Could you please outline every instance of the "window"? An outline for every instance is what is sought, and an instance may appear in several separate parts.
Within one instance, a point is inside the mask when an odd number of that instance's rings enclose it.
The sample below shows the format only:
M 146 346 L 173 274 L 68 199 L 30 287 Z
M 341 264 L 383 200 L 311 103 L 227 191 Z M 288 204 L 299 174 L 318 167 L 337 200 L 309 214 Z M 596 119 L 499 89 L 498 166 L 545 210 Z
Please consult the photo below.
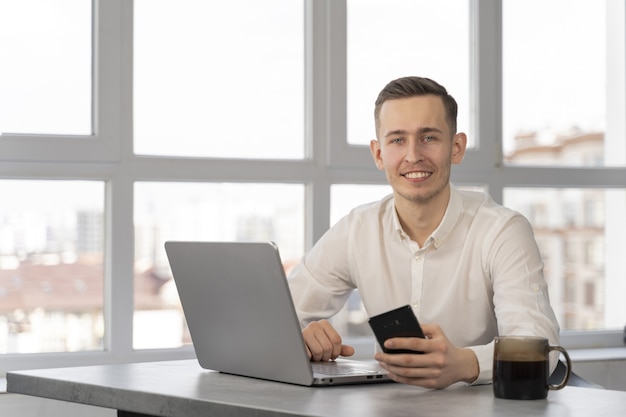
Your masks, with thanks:
M 0 4 L 0 55 L 3 64 L 0 68 L 0 132 L 9 133 L 88 135 L 92 134 L 91 103 L 92 96 L 91 77 L 92 72 L 91 51 L 92 33 L 91 2 L 76 0 L 61 0 L 53 3 L 43 0 L 28 0 L 17 2 L 2 0 Z
M 623 168 L 626 164 L 623 116 L 615 117 L 614 112 L 625 110 L 623 93 L 615 89 L 624 82 L 624 47 L 618 40 L 625 28 L 623 7 L 613 2 L 583 0 L 555 1 L 502 2 L 502 146 L 504 163 L 512 168 L 515 176 L 503 190 L 504 204 L 521 211 L 532 221 L 538 239 L 545 241 L 541 247 L 553 304 L 563 330 L 622 329 L 626 321 L 626 309 L 617 306 L 621 303 L 619 295 L 626 289 L 622 276 L 626 268 L 623 255 L 613 248 L 624 244 L 626 190 L 624 180 L 610 180 L 611 166 Z M 533 170 L 538 173 L 536 180 L 528 181 Z M 534 187 L 526 187 L 519 182 L 533 183 Z M 589 31 L 579 31 L 583 23 Z
M 304 80 L 303 3 L 291 0 L 206 2 L 201 0 L 136 0 L 134 16 L 134 140 L 136 153 L 156 155 L 258 158 L 304 158 Z
M 0 213 L 0 353 L 32 353 L 103 350 L 103 317 L 104 289 L 103 270 L 104 236 L 104 187 L 101 182 L 63 181 L 0 180 L 0 194 L 11 198 L 4 198 Z
M 623 92 L 608 87 L 615 81 L 610 78 L 624 48 L 617 52 L 606 30 L 623 30 L 624 16 L 612 16 L 607 7 L 609 2 L 589 0 L 556 0 L 548 1 L 533 0 L 523 2 L 503 1 L 503 145 L 506 162 L 513 164 L 560 166 L 606 166 L 616 164 L 622 166 L 626 163 L 623 140 L 618 133 L 623 131 L 622 119 L 610 119 L 609 107 L 622 100 Z
M 133 347 L 137 349 L 177 347 L 190 342 L 183 313 L 164 249 L 164 242 L 170 240 L 272 241 L 278 245 L 286 273 L 297 263 L 304 253 L 304 186 L 295 184 L 172 183 L 152 182 L 135 183 L 135 200 L 134 231 L 135 239 Z
M 622 293 L 614 291 L 621 285 L 622 278 L 614 275 L 615 271 L 626 271 L 626 260 L 623 255 L 608 248 L 621 244 L 622 240 L 615 240 L 617 236 L 626 236 L 626 223 L 623 218 L 626 207 L 626 191 L 568 188 L 505 188 L 504 193 L 504 204 L 521 212 L 533 222 L 536 239 L 542 242 L 540 248 L 545 267 L 544 274 L 548 283 L 552 303 L 563 330 L 620 329 L 626 316 L 614 322 L 609 312 L 619 310 L 622 303 Z M 537 224 L 531 214 L 535 206 L 547 208 L 545 215 L 547 221 Z M 579 290 L 585 297 L 570 297 L 565 287 L 565 276 L 573 294 Z M 602 207 L 598 212 L 601 216 L 593 215 L 593 222 L 588 222 L 589 207 L 595 209 Z M 601 294 L 596 288 L 605 288 Z
M 352 207 L 391 192 L 382 173 L 374 167 L 367 143 L 373 136 L 373 103 L 380 88 L 392 78 L 414 73 L 440 80 L 460 102 L 459 129 L 468 133 L 472 146 L 461 165 L 453 168 L 452 179 L 460 187 L 483 187 L 497 200 L 526 214 L 534 224 L 566 346 L 615 346 L 626 321 L 626 305 L 615 297 L 625 293 L 626 201 L 626 87 L 626 7 L 623 2 L 587 0 L 503 1 L 499 0 L 403 1 L 238 0 L 230 2 L 119 0 L 95 1 L 62 0 L 56 2 L 0 0 L 0 190 L 4 199 L 0 212 L 0 354 L 0 374 L 6 370 L 143 360 L 179 359 L 194 357 L 161 249 L 166 239 L 276 239 L 288 269 L 333 224 Z M 358 293 L 343 319 L 347 334 L 373 342 L 358 309 Z M 55 309 L 48 303 L 62 281 L 67 294 L 82 294 Z M 14 297 L 17 289 L 30 300 L 9 311 L 3 297 Z M 33 270 L 39 271 L 32 292 L 23 286 Z M 525 26 L 531 24 L 542 41 L 539 47 Z
M 347 35 L 347 141 L 352 144 L 368 144 L 375 136 L 373 116 L 373 105 L 378 93 L 386 83 L 393 79 L 408 75 L 417 75 L 432 78 L 443 84 L 459 102 L 458 130 L 470 133 L 470 75 L 468 70 L 470 61 L 469 16 L 470 9 L 468 0 L 456 0 L 444 2 L 434 2 L 427 0 L 390 0 L 383 2 L 375 0 L 347 0 Z M 468 146 L 472 147 L 474 136 L 470 134 Z

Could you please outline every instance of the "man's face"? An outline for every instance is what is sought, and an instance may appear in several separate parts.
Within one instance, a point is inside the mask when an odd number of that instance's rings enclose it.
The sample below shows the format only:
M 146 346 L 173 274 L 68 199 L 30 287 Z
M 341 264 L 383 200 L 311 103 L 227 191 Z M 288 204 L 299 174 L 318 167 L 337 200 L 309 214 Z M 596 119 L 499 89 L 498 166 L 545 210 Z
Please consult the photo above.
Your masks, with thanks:
M 377 168 L 384 170 L 396 197 L 420 204 L 427 203 L 449 189 L 451 165 L 461 163 L 465 151 L 466 139 L 464 134 L 460 133 L 453 136 L 446 121 L 445 109 L 441 98 L 433 95 L 405 98 L 385 101 L 380 109 L 377 139 L 371 142 L 371 149 Z

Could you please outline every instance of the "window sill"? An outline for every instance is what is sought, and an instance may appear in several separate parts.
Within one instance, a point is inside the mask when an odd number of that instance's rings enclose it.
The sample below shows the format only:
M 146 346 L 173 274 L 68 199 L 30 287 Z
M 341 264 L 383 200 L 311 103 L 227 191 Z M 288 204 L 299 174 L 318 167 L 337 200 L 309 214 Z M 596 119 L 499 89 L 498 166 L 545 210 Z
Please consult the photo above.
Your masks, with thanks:
M 573 362 L 583 362 L 606 361 L 617 361 L 622 360 L 626 361 L 626 347 L 616 347 L 612 348 L 599 348 L 577 349 L 568 349 L 568 352 Z

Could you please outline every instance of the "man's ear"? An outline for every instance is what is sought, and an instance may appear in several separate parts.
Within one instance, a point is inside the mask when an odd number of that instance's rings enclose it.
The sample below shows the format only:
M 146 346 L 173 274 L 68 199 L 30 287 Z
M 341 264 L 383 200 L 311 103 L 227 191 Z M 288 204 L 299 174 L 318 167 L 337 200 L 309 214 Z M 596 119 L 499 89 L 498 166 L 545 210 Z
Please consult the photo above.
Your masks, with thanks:
M 467 137 L 465 133 L 461 132 L 456 134 L 453 138 L 452 147 L 452 151 L 451 160 L 453 164 L 460 164 L 463 160 L 467 144 Z
M 381 155 L 380 142 L 376 139 L 372 139 L 370 142 L 370 150 L 375 163 L 377 168 L 380 170 L 384 170 L 384 166 Z

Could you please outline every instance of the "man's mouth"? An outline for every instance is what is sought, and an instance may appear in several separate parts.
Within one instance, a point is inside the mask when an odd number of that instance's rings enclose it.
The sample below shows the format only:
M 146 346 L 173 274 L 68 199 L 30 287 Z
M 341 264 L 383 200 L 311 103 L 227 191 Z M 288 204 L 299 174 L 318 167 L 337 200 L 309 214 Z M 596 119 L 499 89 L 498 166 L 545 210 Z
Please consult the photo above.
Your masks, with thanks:
M 430 172 L 418 171 L 416 172 L 410 172 L 403 174 L 404 177 L 408 179 L 422 179 L 427 178 L 433 174 Z

